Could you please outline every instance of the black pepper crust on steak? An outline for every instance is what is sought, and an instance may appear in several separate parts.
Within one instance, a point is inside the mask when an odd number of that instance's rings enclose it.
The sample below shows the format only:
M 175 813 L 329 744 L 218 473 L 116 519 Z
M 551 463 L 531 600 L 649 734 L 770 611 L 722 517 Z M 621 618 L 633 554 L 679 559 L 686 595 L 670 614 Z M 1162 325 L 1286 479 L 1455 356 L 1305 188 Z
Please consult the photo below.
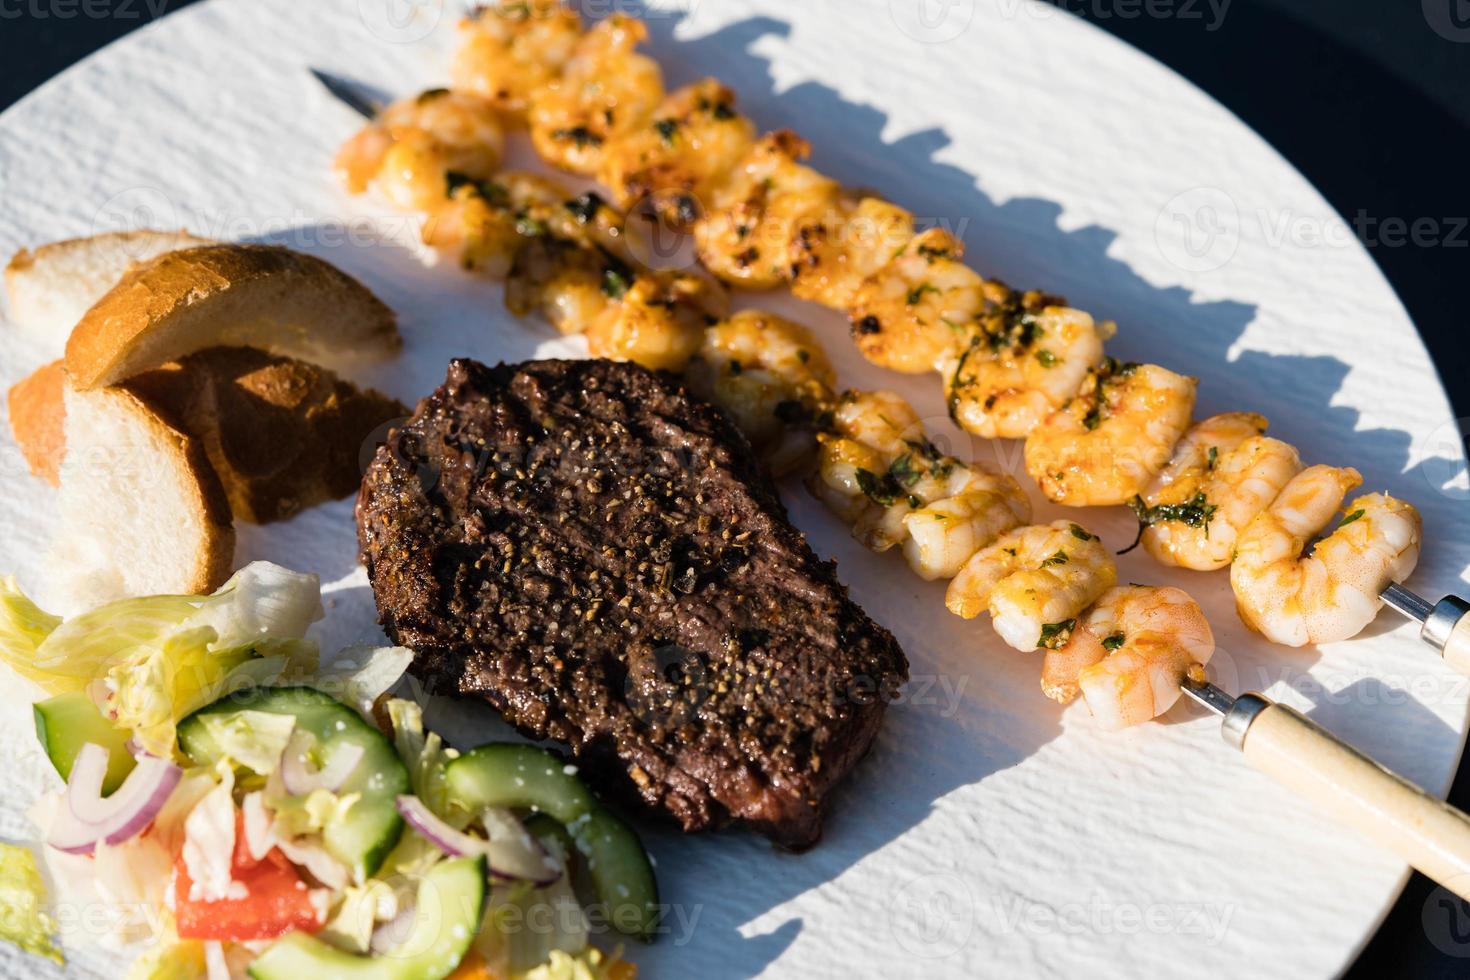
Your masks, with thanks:
M 529 737 L 561 740 L 602 788 L 668 813 L 690 832 L 734 819 L 793 849 L 816 843 L 830 792 L 867 752 L 888 701 L 908 674 L 906 658 L 893 637 L 850 600 L 831 563 L 819 560 L 796 529 L 742 435 L 716 410 L 688 395 L 675 379 L 624 362 L 547 360 L 493 367 L 456 359 L 445 381 L 379 449 L 363 481 L 357 509 L 361 550 L 385 630 L 417 653 L 411 670 L 434 691 L 483 698 Z

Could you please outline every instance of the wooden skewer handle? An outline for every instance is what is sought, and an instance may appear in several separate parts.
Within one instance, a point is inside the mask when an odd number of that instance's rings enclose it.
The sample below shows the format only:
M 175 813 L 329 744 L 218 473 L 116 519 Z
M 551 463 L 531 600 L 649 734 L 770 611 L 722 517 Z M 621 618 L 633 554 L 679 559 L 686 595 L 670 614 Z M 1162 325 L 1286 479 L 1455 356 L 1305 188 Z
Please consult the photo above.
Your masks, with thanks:
M 1240 746 L 1250 764 L 1313 801 L 1330 815 L 1359 830 L 1459 897 L 1470 900 L 1470 816 L 1396 775 L 1292 709 L 1249 694 L 1240 702 L 1257 699 L 1264 704 L 1247 723 Z
M 1450 630 L 1442 649 L 1444 659 L 1452 668 L 1463 674 L 1470 675 L 1470 614 L 1461 617 Z

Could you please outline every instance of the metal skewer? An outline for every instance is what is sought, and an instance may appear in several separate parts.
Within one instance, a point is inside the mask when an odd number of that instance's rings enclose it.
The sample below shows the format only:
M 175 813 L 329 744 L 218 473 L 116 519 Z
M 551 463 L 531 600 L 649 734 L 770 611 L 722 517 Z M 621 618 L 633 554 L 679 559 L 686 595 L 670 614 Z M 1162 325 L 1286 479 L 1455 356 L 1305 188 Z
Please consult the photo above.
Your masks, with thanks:
M 1470 817 L 1378 764 L 1293 709 L 1253 692 L 1234 697 L 1199 676 L 1184 679 L 1183 693 L 1222 718 L 1221 735 L 1256 768 L 1316 803 L 1327 813 L 1367 835 L 1461 898 L 1470 899 Z
M 1404 616 L 1421 624 L 1421 639 L 1440 651 L 1449 665 L 1462 673 L 1470 674 L 1470 617 L 1470 602 L 1456 596 L 1446 596 L 1433 604 L 1398 584 L 1389 584 L 1380 595 L 1385 604 Z
M 310 67 L 310 72 L 333 97 L 365 118 L 370 120 L 375 118 L 386 103 L 380 96 L 364 84 Z

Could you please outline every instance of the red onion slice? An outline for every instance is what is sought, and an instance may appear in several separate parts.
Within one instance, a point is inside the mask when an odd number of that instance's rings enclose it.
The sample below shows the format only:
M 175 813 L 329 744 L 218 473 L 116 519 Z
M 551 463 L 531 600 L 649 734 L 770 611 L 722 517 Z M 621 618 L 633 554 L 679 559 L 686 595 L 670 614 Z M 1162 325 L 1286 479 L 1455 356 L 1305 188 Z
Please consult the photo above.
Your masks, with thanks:
M 442 851 L 452 857 L 485 855 L 491 876 L 508 881 L 529 881 L 541 887 L 550 884 L 559 879 L 563 871 L 555 860 L 532 835 L 520 828 L 518 834 L 502 832 L 503 820 L 496 821 L 502 826 L 491 827 L 492 839 L 479 838 L 455 829 L 437 816 L 418 797 L 401 794 L 396 801 L 397 809 L 408 824 Z
M 350 742 L 341 742 L 336 745 L 327 764 L 320 769 L 311 768 L 305 758 L 313 740 L 310 735 L 298 729 L 293 731 L 283 754 L 280 769 L 283 787 L 292 795 L 306 795 L 318 789 L 336 792 L 346 781 L 363 757 L 363 746 Z
M 134 837 L 150 824 L 180 781 L 183 770 L 171 761 L 144 754 L 139 756 L 135 767 L 116 791 L 104 799 L 100 791 L 109 760 L 108 751 L 99 745 L 88 743 L 83 746 L 74 762 L 65 794 L 66 806 L 60 808 L 48 838 L 48 844 L 64 852 L 91 854 L 98 843 L 116 844 Z

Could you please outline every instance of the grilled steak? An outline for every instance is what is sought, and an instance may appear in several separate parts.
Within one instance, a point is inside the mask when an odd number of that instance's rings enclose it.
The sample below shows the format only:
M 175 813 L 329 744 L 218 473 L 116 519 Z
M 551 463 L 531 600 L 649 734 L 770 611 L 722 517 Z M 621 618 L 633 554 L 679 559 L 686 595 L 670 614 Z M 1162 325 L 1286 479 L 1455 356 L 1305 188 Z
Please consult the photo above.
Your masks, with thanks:
M 816 842 L 827 797 L 873 742 L 886 702 L 907 675 L 906 659 L 891 634 L 868 618 L 793 526 L 741 434 L 716 410 L 692 398 L 673 379 L 624 362 L 547 360 L 492 368 L 457 359 L 445 382 L 379 450 L 366 475 L 358 503 L 359 539 L 383 625 L 394 640 L 417 651 L 412 671 L 433 690 L 485 699 L 528 736 L 567 742 L 586 774 L 605 789 L 665 811 L 690 832 L 735 819 L 794 849 Z

